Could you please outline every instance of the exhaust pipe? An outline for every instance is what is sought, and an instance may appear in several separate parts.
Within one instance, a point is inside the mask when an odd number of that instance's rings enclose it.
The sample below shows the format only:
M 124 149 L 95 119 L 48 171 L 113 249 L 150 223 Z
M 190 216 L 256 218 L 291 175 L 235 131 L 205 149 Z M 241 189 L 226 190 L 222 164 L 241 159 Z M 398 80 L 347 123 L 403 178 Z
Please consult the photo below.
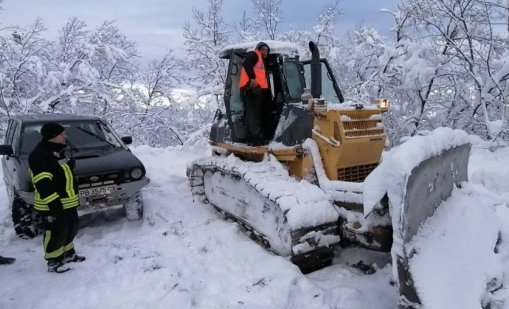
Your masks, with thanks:
M 316 44 L 312 41 L 309 42 L 309 47 L 312 54 L 311 63 L 311 93 L 314 98 L 320 98 L 322 93 L 321 74 L 321 70 L 320 55 L 319 50 Z

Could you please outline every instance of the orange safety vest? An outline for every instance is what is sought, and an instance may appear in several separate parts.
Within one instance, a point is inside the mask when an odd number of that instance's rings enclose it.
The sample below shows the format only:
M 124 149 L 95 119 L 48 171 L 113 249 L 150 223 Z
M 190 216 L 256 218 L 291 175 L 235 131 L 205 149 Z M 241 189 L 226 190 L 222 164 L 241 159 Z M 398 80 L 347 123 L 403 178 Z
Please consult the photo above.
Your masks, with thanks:
M 268 85 L 265 67 L 263 61 L 263 57 L 261 53 L 257 48 L 255 51 L 258 56 L 258 60 L 254 67 L 253 68 L 255 75 L 255 79 L 259 85 L 261 89 L 268 89 Z M 240 85 L 240 89 L 241 88 L 248 84 L 249 80 L 250 80 L 244 68 L 245 67 L 242 67 L 239 85 Z

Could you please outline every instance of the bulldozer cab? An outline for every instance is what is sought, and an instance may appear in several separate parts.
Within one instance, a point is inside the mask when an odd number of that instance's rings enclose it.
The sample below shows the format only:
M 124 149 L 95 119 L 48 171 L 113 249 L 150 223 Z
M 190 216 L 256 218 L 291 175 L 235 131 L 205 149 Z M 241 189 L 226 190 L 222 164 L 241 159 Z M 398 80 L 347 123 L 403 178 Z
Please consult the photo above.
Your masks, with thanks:
M 301 97 L 305 88 L 309 88 L 311 84 L 311 61 L 300 61 L 297 47 L 294 43 L 271 41 L 267 41 L 271 51 L 265 60 L 265 64 L 272 96 L 271 102 L 267 102 L 272 108 L 271 124 L 273 138 L 282 113 L 288 112 L 290 105 L 302 105 Z M 225 141 L 236 142 L 245 142 L 247 133 L 246 126 L 246 110 L 239 84 L 243 61 L 247 53 L 252 50 L 257 42 L 250 42 L 225 47 L 220 54 L 220 58 L 228 60 L 228 67 L 224 92 L 224 99 L 226 115 L 216 114 L 216 118 L 212 128 L 210 138 L 212 142 L 221 142 Z M 343 98 L 329 64 L 325 59 L 321 59 L 323 87 L 323 99 L 335 103 L 343 102 Z M 311 130 L 307 127 L 312 126 L 312 117 L 304 115 L 304 113 L 297 113 L 306 119 L 298 122 L 305 127 L 297 131 L 306 132 L 305 138 L 310 137 Z M 299 110 L 304 111 L 301 106 Z

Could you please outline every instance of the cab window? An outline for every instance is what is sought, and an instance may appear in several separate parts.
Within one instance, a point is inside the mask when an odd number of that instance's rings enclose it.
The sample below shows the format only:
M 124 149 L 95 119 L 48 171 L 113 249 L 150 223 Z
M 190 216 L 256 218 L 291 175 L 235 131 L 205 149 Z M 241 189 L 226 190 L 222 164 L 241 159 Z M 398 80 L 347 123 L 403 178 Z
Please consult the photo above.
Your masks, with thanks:
M 300 101 L 303 90 L 303 86 L 301 78 L 302 75 L 300 63 L 290 61 L 288 62 L 284 62 L 284 72 L 287 83 L 288 90 L 289 96 L 291 100 L 296 100 Z
M 241 97 L 240 86 L 240 75 L 242 66 L 243 58 L 238 55 L 239 54 L 234 54 L 233 59 L 233 65 L 232 70 L 230 75 L 231 79 L 231 87 L 230 89 L 231 93 L 229 99 L 229 106 L 231 117 L 231 121 L 234 123 L 244 123 L 244 104 Z
M 334 84 L 330 74 L 328 68 L 324 62 L 321 62 L 321 71 L 322 77 L 321 75 L 322 87 L 322 98 L 329 102 L 334 103 L 342 103 L 342 97 L 340 98 L 334 87 Z M 311 63 L 307 62 L 308 63 L 304 63 L 304 72 L 305 80 L 307 87 L 311 88 Z

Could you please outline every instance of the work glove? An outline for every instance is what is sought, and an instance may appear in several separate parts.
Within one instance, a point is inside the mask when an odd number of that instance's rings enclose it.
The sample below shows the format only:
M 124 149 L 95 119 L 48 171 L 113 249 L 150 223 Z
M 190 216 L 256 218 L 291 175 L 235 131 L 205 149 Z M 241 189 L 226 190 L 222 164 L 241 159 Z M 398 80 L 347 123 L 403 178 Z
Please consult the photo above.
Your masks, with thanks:
M 258 82 L 254 79 L 250 79 L 250 83 L 249 86 L 250 88 L 254 88 L 259 86 Z

